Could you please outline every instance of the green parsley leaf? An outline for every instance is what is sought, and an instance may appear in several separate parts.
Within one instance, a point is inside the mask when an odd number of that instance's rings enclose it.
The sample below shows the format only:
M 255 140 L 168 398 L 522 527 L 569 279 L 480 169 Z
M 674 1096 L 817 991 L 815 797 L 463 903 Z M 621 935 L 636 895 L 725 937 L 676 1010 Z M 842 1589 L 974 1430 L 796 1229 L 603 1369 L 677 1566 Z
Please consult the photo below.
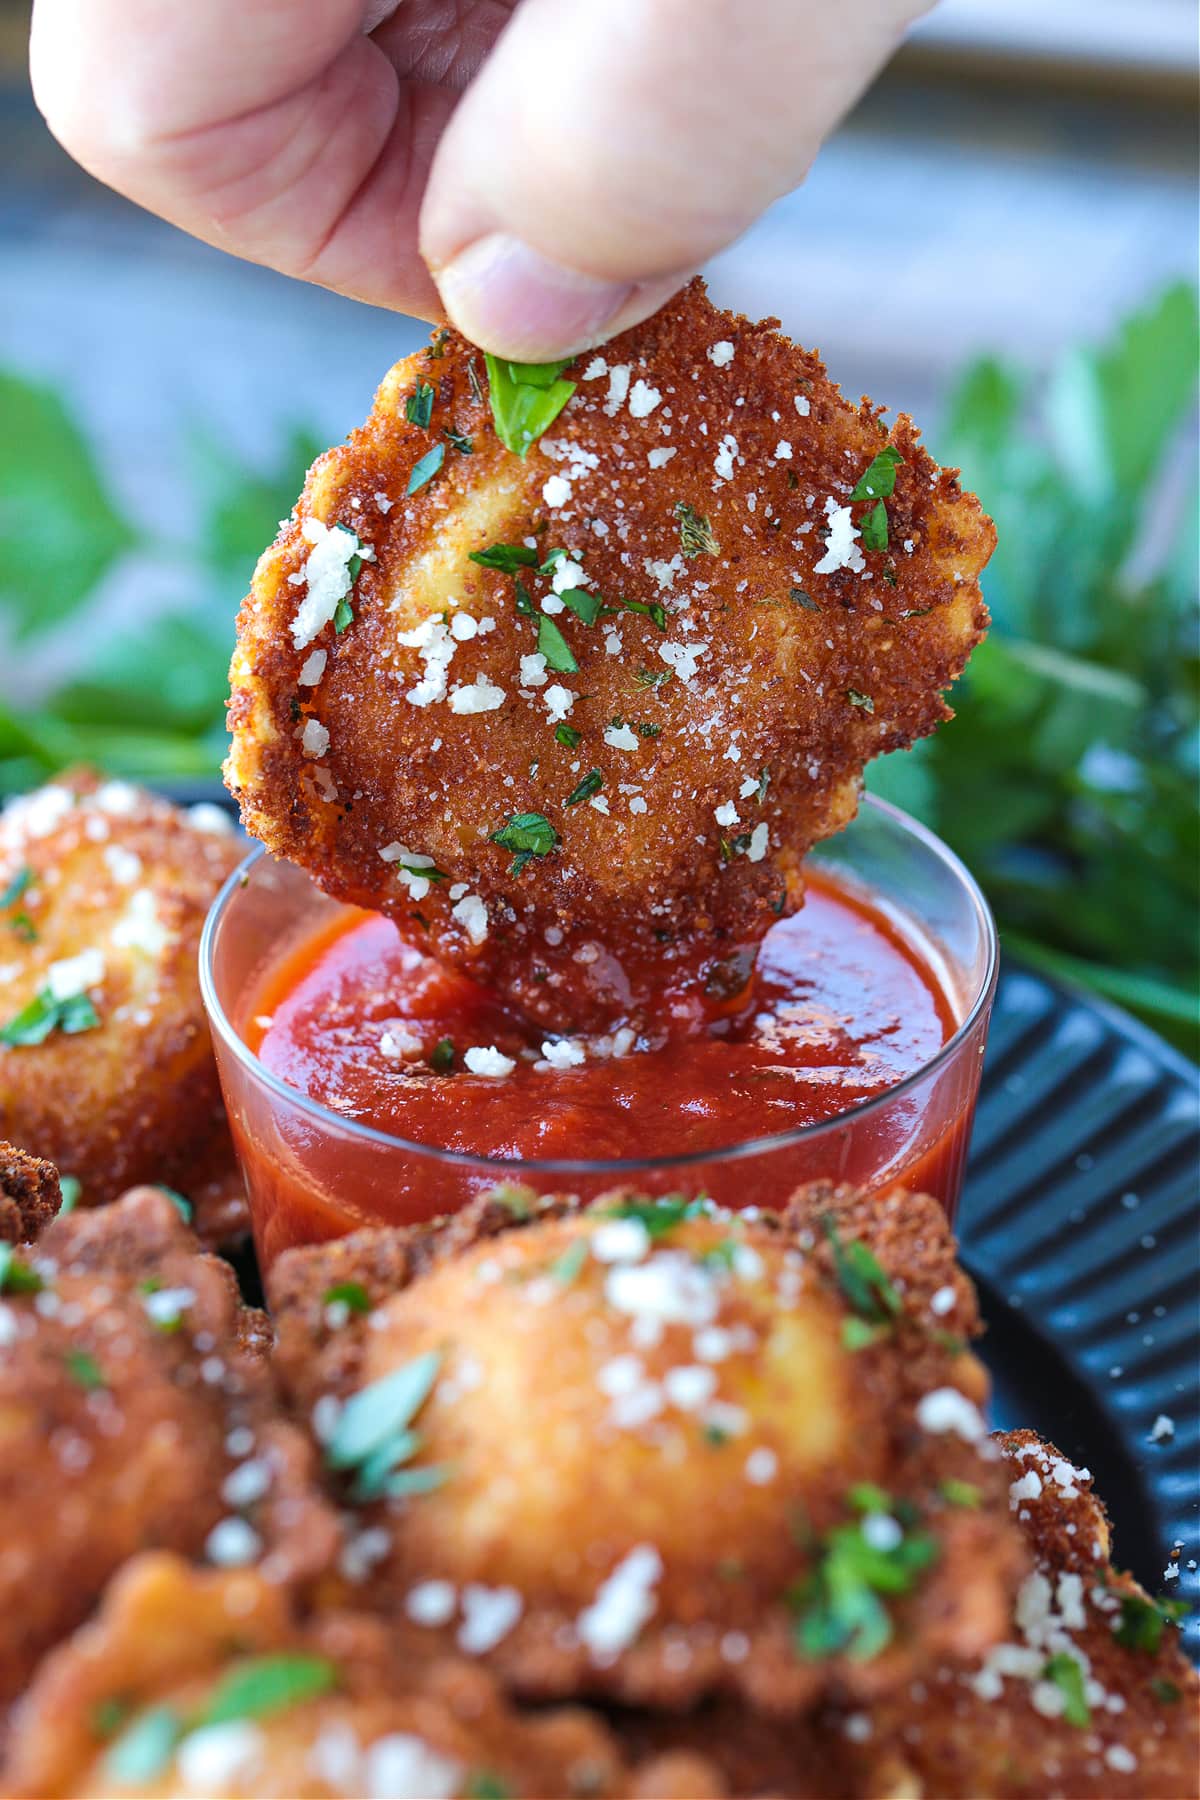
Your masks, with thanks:
M 661 1199 L 627 1200 L 602 1208 L 602 1216 L 606 1218 L 635 1219 L 643 1225 L 651 1239 L 666 1236 L 687 1220 L 703 1215 L 704 1208 L 696 1201 L 673 1197 L 666 1197 Z
M 981 1491 L 976 1484 L 953 1477 L 943 1479 L 939 1485 L 941 1494 L 948 1505 L 966 1509 L 977 1509 L 981 1501 Z
M 804 609 L 816 612 L 820 612 L 824 609 L 804 590 L 796 585 L 790 588 L 790 599 Z
M 199 1715 L 196 1724 L 198 1728 L 269 1716 L 328 1692 L 338 1684 L 338 1671 L 328 1658 L 308 1654 L 281 1652 L 253 1658 L 229 1670 L 220 1680 Z
M 846 698 L 850 705 L 873 715 L 875 710 L 873 697 L 852 688 L 846 691 Z
M 30 867 L 26 866 L 18 870 L 0 896 L 0 911 L 9 909 L 22 897 L 34 881 L 34 872 Z
M 452 1039 L 444 1036 L 435 1046 L 427 1059 L 431 1068 L 437 1073 L 446 1073 L 452 1068 L 455 1058 L 455 1047 Z
M 537 651 L 546 657 L 547 666 L 557 672 L 577 672 L 578 664 L 559 627 L 553 619 L 541 613 L 538 620 Z
M 401 862 L 398 867 L 414 877 L 425 879 L 435 884 L 448 880 L 449 876 L 435 865 L 431 864 L 424 866 Z
M 436 475 L 443 465 L 445 454 L 445 443 L 439 443 L 418 460 L 411 471 L 406 492 L 410 496 L 416 493 Z
M 323 1295 L 323 1306 L 344 1305 L 351 1313 L 364 1314 L 371 1312 L 371 1301 L 365 1288 L 355 1280 L 332 1285 Z
M 714 535 L 709 518 L 698 513 L 690 504 L 680 501 L 674 509 L 679 525 L 680 542 L 683 555 L 690 560 L 702 554 L 719 554 L 720 546 Z
M 659 603 L 648 603 L 631 600 L 623 596 L 618 596 L 616 604 L 627 611 L 642 614 L 649 617 L 654 625 L 663 633 L 669 628 L 665 607 Z
M 354 617 L 353 609 L 347 597 L 343 596 L 338 602 L 334 613 L 333 622 L 336 635 L 341 635 L 353 621 Z
M 860 535 L 863 548 L 870 551 L 879 551 L 886 550 L 888 543 L 888 518 L 885 504 L 881 499 L 860 519 Z
M 903 459 L 895 448 L 889 443 L 874 458 L 858 481 L 850 496 L 851 503 L 867 500 L 880 500 L 892 495 L 895 485 L 897 467 L 903 465 Z
M 563 1285 L 571 1285 L 579 1276 L 587 1260 L 588 1246 L 585 1240 L 579 1240 L 574 1243 L 550 1266 L 549 1273 L 551 1278 Z
M 550 575 L 559 564 L 572 558 L 572 553 L 560 546 L 551 549 L 538 567 L 538 572 L 543 575 Z M 582 564 L 584 557 L 584 552 L 576 552 L 573 559 Z
M 1165 1678 L 1155 1678 L 1150 1683 L 1150 1689 L 1154 1698 L 1163 1704 L 1177 1704 L 1182 1697 L 1181 1688 L 1174 1682 Z
M 112 1738 L 129 1717 L 130 1707 L 129 1702 L 115 1695 L 97 1702 L 92 1708 L 89 1717 L 89 1723 L 92 1735 L 100 1739 Z
M 514 574 L 518 568 L 536 566 L 538 558 L 535 551 L 523 545 L 514 545 L 498 542 L 484 550 L 469 552 L 469 559 L 480 566 L 497 570 L 507 574 Z
M 1073 1656 L 1061 1651 L 1047 1660 L 1042 1672 L 1043 1678 L 1053 1683 L 1063 1695 L 1065 1703 L 1061 1716 L 1069 1723 L 1080 1728 L 1087 1727 L 1091 1721 L 1091 1713 L 1085 1697 L 1083 1669 Z
M 490 834 L 490 841 L 515 853 L 510 873 L 518 876 L 532 857 L 543 857 L 551 853 L 559 841 L 557 832 L 547 819 L 539 813 L 514 814 L 505 826 Z
M 591 626 L 595 623 L 603 607 L 603 600 L 582 589 L 571 589 L 561 593 L 560 597 L 565 607 L 575 614 L 586 625 Z
M 1113 1636 L 1123 1647 L 1153 1655 L 1159 1651 L 1166 1628 L 1179 1623 L 1186 1613 L 1186 1603 L 1163 1595 L 1155 1599 L 1139 1594 L 1120 1594 L 1121 1618 Z
M 603 785 L 603 777 L 600 770 L 595 768 L 583 777 L 565 801 L 564 805 L 570 807 L 581 803 L 600 791 Z
M 534 618 L 540 617 L 528 589 L 520 579 L 514 579 L 515 595 L 515 607 L 518 614 L 522 616 Z
M 356 1471 L 355 1498 L 362 1500 L 378 1497 L 391 1474 L 419 1448 L 419 1437 L 409 1429 L 433 1389 L 443 1360 L 440 1352 L 427 1352 L 358 1391 L 344 1403 L 324 1452 L 327 1465 L 335 1470 Z
M 68 1373 L 73 1381 L 86 1391 L 96 1391 L 107 1387 L 107 1381 L 96 1359 L 87 1351 L 73 1346 L 64 1353 L 64 1360 Z
M 92 1002 L 86 992 L 58 999 L 45 987 L 0 1030 L 0 1042 L 10 1047 L 41 1045 L 56 1029 L 66 1035 L 75 1035 L 97 1027 L 100 1021 Z
M 469 455 L 473 453 L 473 442 L 469 437 L 451 428 L 444 428 L 443 434 L 450 445 L 464 455 Z
M 82 1184 L 78 1178 L 71 1176 L 62 1176 L 60 1180 L 60 1188 L 61 1200 L 58 1217 L 67 1216 L 72 1212 L 77 1204 L 82 1192 Z
M 873 1345 L 889 1334 L 890 1326 L 870 1323 L 863 1319 L 856 1316 L 843 1319 L 841 1333 L 843 1347 L 852 1353 Z
M 647 739 L 652 739 L 661 735 L 661 726 L 647 722 L 634 723 L 633 728 L 638 734 Z
M 405 405 L 406 420 L 422 429 L 427 429 L 430 424 L 435 394 L 433 385 L 419 380 L 415 391 L 407 397 Z
M 554 735 L 557 741 L 569 749 L 573 749 L 578 746 L 582 734 L 576 729 L 565 723 L 561 723 L 556 727 Z
M 117 1786 L 132 1787 L 142 1786 L 159 1776 L 168 1765 L 185 1730 L 184 1720 L 172 1709 L 164 1706 L 149 1709 L 136 1718 L 111 1746 L 105 1758 L 105 1771 Z
M 821 1224 L 832 1249 L 838 1285 L 854 1312 L 862 1319 L 875 1324 L 889 1325 L 902 1312 L 902 1303 L 896 1289 L 873 1253 L 859 1240 L 842 1241 L 832 1216 L 827 1213 L 822 1216 Z
M 452 1471 L 448 1465 L 423 1465 L 416 1467 L 399 1469 L 389 1475 L 383 1484 L 382 1491 L 388 1497 L 395 1498 L 415 1496 L 435 1491 L 446 1484 L 451 1477 Z
M 489 353 L 485 356 L 493 418 L 497 434 L 506 448 L 523 458 L 532 444 L 548 429 L 576 390 L 576 383 L 560 378 L 573 358 L 542 364 L 525 364 L 495 357 Z
M 154 1185 L 171 1201 L 185 1223 L 191 1223 L 194 1210 L 191 1202 L 183 1195 L 176 1190 L 162 1183 L 155 1183 Z
M 640 688 L 658 688 L 664 686 L 671 681 L 673 674 L 672 669 L 651 670 L 643 666 L 638 671 L 635 677 L 635 685 Z
M 862 1520 L 834 1528 L 819 1546 L 815 1567 L 790 1597 L 795 1616 L 793 1641 L 797 1654 L 812 1660 L 843 1653 L 856 1661 L 868 1661 L 886 1647 L 893 1634 L 891 1617 L 880 1596 L 902 1595 L 913 1590 L 919 1575 L 935 1561 L 939 1553 L 936 1538 L 917 1530 L 904 1530 L 899 1542 L 882 1551 L 866 1538 Z
M 478 1770 L 469 1772 L 463 1791 L 466 1800 L 512 1800 L 513 1791 L 499 1776 L 488 1770 Z
M 0 1293 L 21 1294 L 32 1294 L 42 1291 L 45 1285 L 41 1276 L 18 1257 L 14 1246 L 0 1241 Z

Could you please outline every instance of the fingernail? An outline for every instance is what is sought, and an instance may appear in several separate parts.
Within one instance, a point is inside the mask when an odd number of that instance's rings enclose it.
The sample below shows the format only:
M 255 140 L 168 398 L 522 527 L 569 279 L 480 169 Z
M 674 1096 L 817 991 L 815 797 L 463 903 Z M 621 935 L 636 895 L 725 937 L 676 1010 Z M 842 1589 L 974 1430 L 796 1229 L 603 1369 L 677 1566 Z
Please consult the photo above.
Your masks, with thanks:
M 634 291 L 632 283 L 604 281 L 558 265 L 511 235 L 496 233 L 477 240 L 434 274 L 448 315 L 465 337 L 498 355 L 517 361 L 547 361 L 570 355 L 601 340 Z

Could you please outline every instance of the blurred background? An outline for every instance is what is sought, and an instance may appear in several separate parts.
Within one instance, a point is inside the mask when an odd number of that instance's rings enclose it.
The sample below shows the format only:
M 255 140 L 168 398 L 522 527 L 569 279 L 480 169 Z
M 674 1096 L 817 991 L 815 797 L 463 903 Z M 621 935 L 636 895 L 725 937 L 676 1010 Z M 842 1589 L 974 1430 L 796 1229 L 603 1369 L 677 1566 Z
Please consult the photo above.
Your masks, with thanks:
M 876 766 L 870 784 L 932 823 L 974 867 L 998 913 L 1007 950 L 1125 1005 L 1196 1054 L 1200 879 L 1196 432 L 1196 23 L 1189 0 L 943 0 L 823 153 L 809 180 L 707 271 L 717 303 L 780 319 L 800 343 L 818 347 L 843 388 L 913 412 L 939 458 L 958 464 L 999 524 L 1002 540 L 985 582 L 996 625 L 954 698 L 959 717 L 932 742 Z M 0 794 L 30 784 L 74 757 L 168 783 L 215 777 L 224 748 L 223 703 L 234 616 L 256 558 L 293 502 L 308 460 L 362 419 L 384 368 L 417 344 L 425 328 L 233 261 L 147 216 L 94 183 L 54 145 L 32 105 L 25 66 L 26 0 L 0 1 Z

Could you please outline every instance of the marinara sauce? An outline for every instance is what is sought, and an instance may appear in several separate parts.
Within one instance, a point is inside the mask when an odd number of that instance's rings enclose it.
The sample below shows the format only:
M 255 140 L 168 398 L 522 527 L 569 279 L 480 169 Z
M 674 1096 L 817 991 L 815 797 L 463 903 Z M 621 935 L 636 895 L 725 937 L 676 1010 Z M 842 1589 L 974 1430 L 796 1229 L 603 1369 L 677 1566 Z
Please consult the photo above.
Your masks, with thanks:
M 647 1163 L 686 1154 L 701 1160 L 684 1168 L 511 1175 L 545 1190 L 594 1194 L 623 1181 L 645 1191 L 706 1193 L 723 1205 L 779 1205 L 803 1179 L 894 1180 L 935 1193 L 952 1209 L 960 1184 L 978 1076 L 854 1117 L 857 1110 L 925 1067 L 954 1033 L 959 1020 L 929 958 L 863 895 L 812 872 L 803 910 L 773 927 L 740 994 L 706 999 L 700 1017 L 683 975 L 676 1005 L 665 995 L 662 1028 L 636 1038 L 630 1028 L 601 1038 L 552 1039 L 464 976 L 404 943 L 388 919 L 347 907 L 269 968 L 245 1006 L 239 1029 L 268 1072 L 348 1121 L 438 1149 L 520 1163 L 566 1159 Z M 298 1114 L 272 1128 L 269 1144 L 233 1118 L 253 1197 L 260 1255 L 374 1222 L 406 1223 L 453 1209 L 504 1174 L 320 1131 Z M 837 1119 L 844 1127 L 797 1143 L 779 1135 Z

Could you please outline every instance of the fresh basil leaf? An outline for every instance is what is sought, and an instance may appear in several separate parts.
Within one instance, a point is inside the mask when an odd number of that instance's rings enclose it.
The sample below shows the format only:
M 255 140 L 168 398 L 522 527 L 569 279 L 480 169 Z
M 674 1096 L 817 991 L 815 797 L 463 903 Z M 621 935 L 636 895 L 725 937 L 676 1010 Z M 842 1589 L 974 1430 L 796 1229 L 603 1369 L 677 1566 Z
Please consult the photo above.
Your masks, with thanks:
M 542 613 L 538 620 L 537 651 L 545 656 L 547 666 L 557 672 L 569 673 L 577 671 L 579 666 L 556 621 Z
M 444 1036 L 435 1046 L 428 1058 L 429 1066 L 437 1073 L 447 1073 L 452 1068 L 455 1058 L 455 1047 L 452 1039 Z
M 576 748 L 581 740 L 582 734 L 576 729 L 565 723 L 560 723 L 555 730 L 555 738 L 561 744 L 570 749 Z
M 860 535 L 863 548 L 873 552 L 886 550 L 888 546 L 888 519 L 884 502 L 880 499 L 860 520 Z
M 1062 1716 L 1068 1723 L 1079 1728 L 1086 1728 L 1091 1722 L 1091 1713 L 1085 1695 L 1083 1670 L 1079 1662 L 1067 1652 L 1061 1652 L 1048 1659 L 1042 1673 L 1043 1678 L 1058 1688 L 1065 1701 Z
M 523 545 L 514 545 L 498 542 L 484 550 L 469 552 L 469 559 L 479 565 L 512 575 L 520 567 L 535 567 L 538 561 L 537 552 Z
M 276 1714 L 328 1692 L 338 1685 L 338 1668 L 326 1657 L 294 1652 L 281 1652 L 255 1657 L 231 1668 L 220 1680 L 196 1719 L 195 1728 L 203 1728 Z
M 366 1315 L 372 1310 L 369 1295 L 361 1283 L 354 1281 L 348 1281 L 336 1284 L 327 1289 L 323 1297 L 323 1306 L 341 1305 L 346 1307 L 350 1313 Z
M 604 603 L 600 598 L 582 589 L 564 590 L 559 596 L 565 607 L 579 617 L 584 624 L 589 626 L 594 625 L 602 610 Z
M 0 1240 L 0 1293 L 21 1294 L 33 1294 L 42 1291 L 45 1285 L 41 1276 L 18 1256 L 14 1246 Z
M 343 1405 L 333 1431 L 325 1446 L 325 1461 L 333 1469 L 350 1469 L 361 1463 L 396 1433 L 407 1429 L 426 1401 L 437 1379 L 443 1357 L 437 1352 L 427 1352 L 352 1395 Z
M 593 769 L 583 777 L 564 803 L 568 807 L 575 806 L 600 791 L 603 784 L 603 778 L 599 769 Z
M 524 458 L 531 446 L 552 424 L 576 390 L 576 383 L 560 378 L 573 358 L 545 364 L 522 364 L 494 357 L 490 353 L 485 356 L 493 417 L 497 434 L 507 449 Z
M 623 596 L 618 596 L 616 604 L 624 610 L 648 616 L 656 627 L 664 633 L 668 628 L 667 614 L 662 603 L 648 603 L 631 600 Z
M 850 495 L 850 503 L 866 500 L 879 500 L 889 497 L 894 492 L 897 468 L 903 465 L 903 459 L 897 449 L 889 443 L 873 459 L 856 484 Z
M 407 398 L 405 404 L 405 416 L 407 421 L 423 429 L 427 429 L 430 425 L 435 394 L 434 386 L 419 380 L 416 388 Z
M 411 472 L 406 491 L 409 496 L 415 494 L 441 470 L 445 456 L 445 442 L 437 444 L 416 462 Z
M 139 1787 L 151 1782 L 163 1773 L 171 1761 L 185 1729 L 184 1721 L 174 1709 L 161 1705 L 141 1713 L 111 1745 L 104 1759 L 105 1772 L 114 1783 L 122 1787 Z
M 48 989 L 43 989 L 0 1030 L 0 1043 L 12 1047 L 41 1045 L 56 1029 L 66 1035 L 75 1035 L 99 1027 L 100 1019 L 89 996 L 83 993 L 56 999 Z
M 91 1353 L 78 1347 L 71 1347 L 64 1354 L 64 1363 L 70 1377 L 76 1385 L 87 1391 L 96 1391 L 106 1388 L 108 1384 L 100 1366 Z

